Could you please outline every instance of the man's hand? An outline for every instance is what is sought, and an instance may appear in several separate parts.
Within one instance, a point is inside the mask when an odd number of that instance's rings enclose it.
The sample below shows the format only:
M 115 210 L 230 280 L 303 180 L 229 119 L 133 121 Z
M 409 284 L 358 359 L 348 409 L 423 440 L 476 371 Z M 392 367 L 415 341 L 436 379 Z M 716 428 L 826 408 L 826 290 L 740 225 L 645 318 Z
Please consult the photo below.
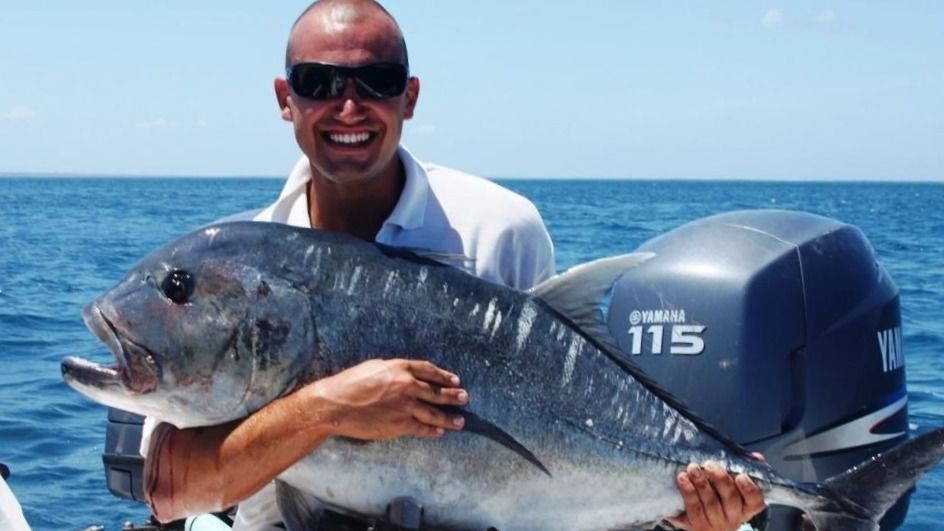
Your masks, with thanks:
M 677 483 L 685 504 L 685 512 L 679 516 L 665 519 L 677 528 L 693 531 L 733 531 L 765 509 L 765 504 L 761 491 L 748 476 L 741 474 L 733 478 L 730 474 L 716 463 L 709 461 L 702 468 L 696 464 L 690 464 L 685 471 L 678 474 Z
M 382 440 L 409 435 L 423 437 L 441 437 L 447 429 L 457 430 L 463 428 L 464 418 L 443 412 L 436 405 L 462 406 L 469 402 L 468 393 L 459 387 L 459 377 L 426 361 L 396 359 L 392 360 L 369 360 L 335 375 L 310 384 L 307 390 L 318 403 L 319 416 L 329 421 L 334 435 L 369 440 Z

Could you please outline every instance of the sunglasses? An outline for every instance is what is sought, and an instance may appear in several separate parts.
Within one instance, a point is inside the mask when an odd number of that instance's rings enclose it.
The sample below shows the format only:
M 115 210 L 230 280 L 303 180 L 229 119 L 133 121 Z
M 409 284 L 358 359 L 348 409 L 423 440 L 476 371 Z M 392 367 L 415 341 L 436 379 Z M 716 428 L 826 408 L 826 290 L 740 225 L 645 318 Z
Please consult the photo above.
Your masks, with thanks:
M 303 98 L 311 100 L 326 100 L 338 98 L 345 90 L 347 79 L 353 80 L 357 94 L 363 99 L 386 99 L 401 95 L 406 89 L 409 74 L 406 66 L 402 64 L 381 62 L 354 67 L 343 66 L 314 62 L 306 62 L 293 65 L 285 70 L 288 82 L 294 93 Z

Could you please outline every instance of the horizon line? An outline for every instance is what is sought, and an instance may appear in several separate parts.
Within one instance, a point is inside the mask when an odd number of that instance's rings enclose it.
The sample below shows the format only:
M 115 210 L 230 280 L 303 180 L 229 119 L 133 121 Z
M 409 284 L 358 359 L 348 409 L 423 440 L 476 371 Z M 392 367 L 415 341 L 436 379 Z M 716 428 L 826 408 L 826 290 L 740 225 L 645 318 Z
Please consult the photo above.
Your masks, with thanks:
M 593 181 L 682 182 L 765 182 L 788 183 L 798 182 L 817 183 L 877 183 L 900 184 L 917 183 L 944 184 L 944 177 L 899 179 L 889 178 L 816 178 L 750 177 L 702 177 L 636 176 L 584 177 L 560 176 L 482 176 L 490 180 L 501 181 L 528 180 L 533 181 Z M 0 179 L 155 179 L 183 180 L 187 179 L 242 180 L 285 180 L 287 175 L 252 175 L 186 174 L 135 174 L 68 172 L 24 172 L 0 171 Z

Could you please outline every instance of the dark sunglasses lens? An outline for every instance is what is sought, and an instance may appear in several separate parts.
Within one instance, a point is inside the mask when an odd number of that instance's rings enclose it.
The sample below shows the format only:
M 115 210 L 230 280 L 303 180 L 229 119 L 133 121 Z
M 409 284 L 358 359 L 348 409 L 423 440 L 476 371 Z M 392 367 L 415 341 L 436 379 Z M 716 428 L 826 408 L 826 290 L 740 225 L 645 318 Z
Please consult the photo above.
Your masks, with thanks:
M 333 90 L 336 69 L 330 66 L 310 63 L 302 63 L 292 67 L 289 81 L 294 92 L 305 98 L 319 100 L 328 99 L 336 96 Z
M 408 76 L 407 70 L 404 65 L 392 63 L 379 63 L 356 68 L 354 76 L 359 86 L 366 90 L 369 94 L 361 94 L 376 98 L 389 98 L 402 94 L 406 88 Z
M 294 92 L 303 98 L 315 100 L 325 100 L 337 97 L 344 89 L 347 78 L 354 79 L 357 90 L 361 97 L 373 99 L 391 98 L 402 94 L 406 88 L 408 77 L 408 70 L 404 65 L 393 63 L 377 63 L 353 68 L 315 63 L 299 63 L 289 69 L 289 82 Z

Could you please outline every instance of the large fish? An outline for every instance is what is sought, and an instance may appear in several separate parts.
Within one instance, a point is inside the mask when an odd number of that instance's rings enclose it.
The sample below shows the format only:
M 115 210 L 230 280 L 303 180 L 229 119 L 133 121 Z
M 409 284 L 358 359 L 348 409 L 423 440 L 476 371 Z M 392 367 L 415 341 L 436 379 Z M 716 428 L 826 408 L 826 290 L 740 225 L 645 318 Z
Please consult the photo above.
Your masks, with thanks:
M 335 437 L 280 476 L 282 512 L 290 526 L 301 524 L 309 499 L 358 515 L 378 517 L 392 499 L 408 495 L 421 503 L 427 528 L 483 530 L 597 530 L 646 528 L 684 509 L 673 478 L 688 463 L 715 459 L 733 473 L 747 472 L 763 489 L 768 502 L 802 507 L 819 530 L 875 530 L 882 514 L 944 455 L 944 430 L 934 431 L 814 487 L 800 486 L 783 477 L 695 417 L 617 351 L 603 321 L 600 303 L 616 278 L 647 257 L 628 254 L 579 266 L 524 293 L 506 288 L 413 254 L 335 234 L 264 223 L 242 222 L 207 227 L 169 244 L 144 259 L 115 287 L 84 309 L 85 321 L 117 358 L 117 367 L 105 367 L 73 357 L 62 361 L 63 378 L 76 390 L 103 404 L 155 417 L 182 428 L 218 424 L 243 417 L 302 384 L 376 357 L 421 357 L 460 375 L 474 400 L 464 411 L 468 427 L 438 440 L 407 438 L 366 444 Z

